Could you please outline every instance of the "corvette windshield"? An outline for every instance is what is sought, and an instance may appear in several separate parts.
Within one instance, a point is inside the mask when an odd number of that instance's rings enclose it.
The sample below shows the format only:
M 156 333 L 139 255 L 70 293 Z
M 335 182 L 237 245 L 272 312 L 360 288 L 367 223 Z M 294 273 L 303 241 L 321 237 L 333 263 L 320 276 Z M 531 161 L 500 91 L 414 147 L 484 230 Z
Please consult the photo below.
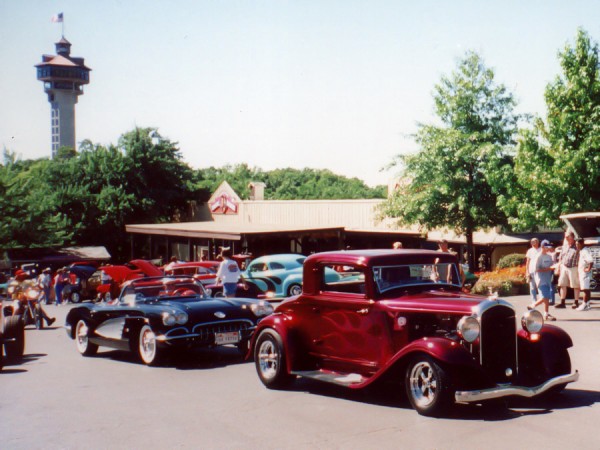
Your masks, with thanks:
M 460 282 L 459 273 L 455 263 L 439 263 L 437 264 L 414 264 L 390 266 L 378 266 L 373 268 L 374 279 L 380 293 L 399 288 L 410 286 L 441 284 L 447 284 L 460 286 Z
M 143 300 L 169 297 L 170 299 L 177 298 L 188 298 L 192 297 L 205 296 L 205 292 L 202 286 L 191 279 L 186 279 L 182 280 L 166 278 L 158 279 L 136 281 L 128 286 L 124 289 L 122 297 L 125 301 L 129 301 L 133 296 L 137 300 Z

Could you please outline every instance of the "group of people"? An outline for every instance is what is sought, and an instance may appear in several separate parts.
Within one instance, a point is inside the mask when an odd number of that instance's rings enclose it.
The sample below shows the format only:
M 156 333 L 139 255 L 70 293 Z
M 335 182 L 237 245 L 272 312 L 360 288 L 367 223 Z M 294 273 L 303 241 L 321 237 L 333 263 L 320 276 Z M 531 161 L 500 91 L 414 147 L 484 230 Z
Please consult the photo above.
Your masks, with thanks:
M 582 312 L 590 309 L 591 305 L 590 301 L 591 291 L 590 287 L 593 262 L 593 257 L 585 246 L 584 239 L 575 239 L 574 233 L 568 229 L 565 233 L 564 241 L 560 251 L 555 251 L 555 247 L 550 241 L 533 238 L 531 242 L 531 247 L 526 254 L 526 273 L 529 284 L 532 302 L 527 309 L 534 309 L 542 304 L 544 308 L 544 318 L 552 322 L 557 319 L 549 313 L 549 306 L 553 305 L 556 309 L 566 308 L 567 289 L 572 288 L 574 293 L 574 301 L 572 308 Z M 557 285 L 561 301 L 556 305 L 554 299 Z M 580 305 L 580 296 L 583 292 L 583 300 Z

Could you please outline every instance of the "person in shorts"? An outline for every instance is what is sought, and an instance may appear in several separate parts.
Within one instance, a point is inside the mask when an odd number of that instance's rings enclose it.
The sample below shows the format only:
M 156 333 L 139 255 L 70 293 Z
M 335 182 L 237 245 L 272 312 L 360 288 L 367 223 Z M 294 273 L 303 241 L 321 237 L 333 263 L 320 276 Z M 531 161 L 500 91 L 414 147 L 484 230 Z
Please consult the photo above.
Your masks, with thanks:
M 559 308 L 566 308 L 567 288 L 573 288 L 575 301 L 572 307 L 577 308 L 579 304 L 579 299 L 580 291 L 578 266 L 579 252 L 576 247 L 574 233 L 568 230 L 565 234 L 565 238 L 559 260 L 560 270 L 558 284 L 560 291 L 560 303 L 554 307 Z
M 584 239 L 580 238 L 576 240 L 576 245 L 579 252 L 579 261 L 578 268 L 580 289 L 583 294 L 583 303 L 576 309 L 579 311 L 586 311 L 590 309 L 591 305 L 590 301 L 591 293 L 591 277 L 594 258 L 585 246 Z
M 552 280 L 554 273 L 554 262 L 551 254 L 553 249 L 553 245 L 549 241 L 545 240 L 541 244 L 541 253 L 537 256 L 536 261 L 535 279 L 537 290 L 541 298 L 531 304 L 528 308 L 530 310 L 534 309 L 542 303 L 544 306 L 544 319 L 547 321 L 556 321 L 555 317 L 549 314 L 549 304 L 552 297 Z

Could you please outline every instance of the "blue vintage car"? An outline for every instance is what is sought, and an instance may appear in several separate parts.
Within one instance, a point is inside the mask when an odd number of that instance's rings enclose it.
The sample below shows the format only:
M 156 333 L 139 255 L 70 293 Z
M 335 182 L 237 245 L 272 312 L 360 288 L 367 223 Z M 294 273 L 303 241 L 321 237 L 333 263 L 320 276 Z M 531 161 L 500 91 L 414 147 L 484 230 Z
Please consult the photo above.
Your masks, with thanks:
M 282 297 L 298 295 L 302 292 L 302 272 L 303 263 L 306 257 L 300 254 L 277 254 L 260 257 L 254 260 L 248 265 L 247 269 L 243 274 L 244 278 L 249 282 L 254 284 L 262 291 L 274 297 Z M 327 282 L 333 282 L 338 281 L 342 278 L 338 273 L 333 270 L 328 269 L 326 274 Z

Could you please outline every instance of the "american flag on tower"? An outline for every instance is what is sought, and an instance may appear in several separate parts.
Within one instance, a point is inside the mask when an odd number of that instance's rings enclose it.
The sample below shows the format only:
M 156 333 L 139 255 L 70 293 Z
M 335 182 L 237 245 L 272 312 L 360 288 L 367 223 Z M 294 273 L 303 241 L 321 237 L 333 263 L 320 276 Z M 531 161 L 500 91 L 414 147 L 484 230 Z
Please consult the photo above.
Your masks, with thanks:
M 56 14 L 52 16 L 51 21 L 53 23 L 62 23 L 63 21 L 63 12 Z

